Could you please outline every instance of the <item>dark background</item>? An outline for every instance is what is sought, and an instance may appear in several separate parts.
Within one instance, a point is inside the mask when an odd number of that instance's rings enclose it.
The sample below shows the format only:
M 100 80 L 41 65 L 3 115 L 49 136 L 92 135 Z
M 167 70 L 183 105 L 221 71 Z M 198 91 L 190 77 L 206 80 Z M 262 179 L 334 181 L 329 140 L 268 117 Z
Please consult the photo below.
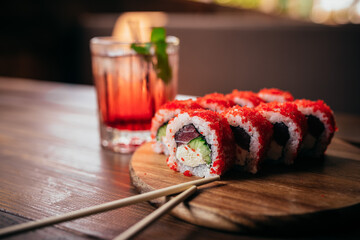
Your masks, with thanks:
M 360 25 L 326 26 L 248 11 L 186 1 L 166 0 L 147 1 L 143 0 L 127 1 L 88 1 L 82 0 L 66 1 L 36 1 L 14 0 L 2 2 L 0 10 L 1 27 L 0 32 L 0 76 L 20 77 L 69 83 L 92 84 L 89 44 L 90 37 L 110 35 L 117 18 L 122 13 L 128 11 L 164 11 L 169 13 L 169 21 L 166 27 L 169 34 L 175 35 L 181 38 L 179 84 L 179 93 L 201 95 L 214 91 L 228 93 L 234 88 L 257 91 L 264 87 L 275 87 L 291 91 L 298 98 L 323 99 L 336 111 L 360 114 L 359 94 L 360 86 Z
M 2 1 L 0 9 L 1 28 L 0 33 L 0 75 L 32 78 L 53 81 L 90 84 L 92 80 L 82 77 L 81 68 L 85 60 L 89 64 L 91 59 L 83 59 L 85 51 L 89 51 L 89 38 L 99 34 L 110 35 L 117 16 L 123 12 L 130 11 L 152 11 L 183 12 L 212 12 L 215 6 L 182 1 L 173 1 L 159 0 L 153 1 L 139 0 L 131 1 L 111 0 L 107 1 L 85 0 L 74 0 L 52 1 L 40 0 L 36 1 L 16 0 Z M 98 15 L 102 15 L 94 27 L 89 26 L 92 19 L 99 19 Z M 107 22 L 107 15 L 111 16 L 112 20 Z M 92 33 L 87 28 L 91 28 Z

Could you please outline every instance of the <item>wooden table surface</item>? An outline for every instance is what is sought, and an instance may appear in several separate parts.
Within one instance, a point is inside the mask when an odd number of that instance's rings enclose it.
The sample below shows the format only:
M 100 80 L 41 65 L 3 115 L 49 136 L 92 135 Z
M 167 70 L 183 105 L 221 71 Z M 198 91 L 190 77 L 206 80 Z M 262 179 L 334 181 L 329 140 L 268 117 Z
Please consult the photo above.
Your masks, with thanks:
M 59 214 L 137 194 L 130 182 L 129 173 L 129 161 L 132 155 L 122 155 L 102 150 L 99 143 L 98 125 L 94 87 L 1 77 L 0 82 L 0 228 L 19 223 Z M 116 210 L 9 237 L 6 239 L 110 239 L 122 232 L 154 210 L 150 204 L 145 202 Z M 308 239 L 312 238 L 329 239 L 359 239 L 360 235 L 358 223 L 351 224 L 323 231 L 307 233 L 301 236 L 271 236 L 238 234 L 218 231 L 189 224 L 167 214 L 135 238 L 138 239 L 294 239 Z M 359 117 L 338 114 L 339 137 L 359 145 Z M 360 158 L 360 149 L 339 140 L 344 146 L 342 150 L 349 152 L 349 158 Z M 341 131 L 343 124 L 346 131 Z

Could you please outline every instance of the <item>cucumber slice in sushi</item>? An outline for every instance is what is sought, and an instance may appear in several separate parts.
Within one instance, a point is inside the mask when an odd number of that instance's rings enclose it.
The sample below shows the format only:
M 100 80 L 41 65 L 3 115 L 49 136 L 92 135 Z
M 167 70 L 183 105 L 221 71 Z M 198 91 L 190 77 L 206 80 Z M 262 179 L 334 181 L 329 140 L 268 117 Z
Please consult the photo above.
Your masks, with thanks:
M 209 146 L 204 138 L 204 137 L 199 136 L 199 137 L 193 139 L 187 144 L 193 149 L 198 150 L 201 154 L 203 158 L 207 164 L 211 164 L 211 159 L 210 154 L 211 156 L 211 151 Z
M 162 141 L 162 136 L 163 138 L 166 134 L 166 129 L 168 124 L 166 123 L 164 124 L 159 128 L 157 132 L 156 139 L 158 141 Z

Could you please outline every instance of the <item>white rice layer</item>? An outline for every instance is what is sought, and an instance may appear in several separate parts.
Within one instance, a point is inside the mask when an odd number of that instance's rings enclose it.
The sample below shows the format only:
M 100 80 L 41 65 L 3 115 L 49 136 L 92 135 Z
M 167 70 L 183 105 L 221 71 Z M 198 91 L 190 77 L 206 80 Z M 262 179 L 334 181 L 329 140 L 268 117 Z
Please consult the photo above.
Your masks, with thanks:
M 151 129 L 151 135 L 153 138 L 152 148 L 154 152 L 160 154 L 160 153 L 164 153 L 165 155 L 169 155 L 169 152 L 166 145 L 164 144 L 164 140 L 157 141 L 156 136 L 159 128 L 165 123 L 166 123 L 178 114 L 179 114 L 181 110 L 180 109 L 172 110 L 164 109 L 160 109 L 155 115 L 152 120 Z

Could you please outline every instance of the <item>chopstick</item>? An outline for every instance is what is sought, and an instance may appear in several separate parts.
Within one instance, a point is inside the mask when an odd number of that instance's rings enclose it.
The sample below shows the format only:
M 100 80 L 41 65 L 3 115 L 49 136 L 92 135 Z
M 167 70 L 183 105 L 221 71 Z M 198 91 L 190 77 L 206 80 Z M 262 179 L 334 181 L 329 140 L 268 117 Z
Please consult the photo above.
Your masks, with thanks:
M 67 213 L 56 216 L 53 216 L 38 220 L 24 223 L 7 227 L 0 229 L 0 237 L 25 231 L 46 226 L 72 220 L 91 215 L 119 208 L 133 204 L 158 198 L 164 196 L 173 194 L 181 192 L 194 185 L 198 186 L 215 181 L 220 179 L 219 175 L 214 177 L 211 177 L 187 182 L 160 189 L 130 197 L 109 202 L 86 208 L 77 210 Z
M 128 239 L 133 237 L 141 231 L 143 230 L 156 220 L 165 214 L 180 203 L 182 202 L 191 195 L 196 192 L 197 188 L 196 186 L 191 187 L 172 199 L 156 210 L 131 227 L 124 232 L 118 236 L 113 239 L 116 240 L 121 240 Z

